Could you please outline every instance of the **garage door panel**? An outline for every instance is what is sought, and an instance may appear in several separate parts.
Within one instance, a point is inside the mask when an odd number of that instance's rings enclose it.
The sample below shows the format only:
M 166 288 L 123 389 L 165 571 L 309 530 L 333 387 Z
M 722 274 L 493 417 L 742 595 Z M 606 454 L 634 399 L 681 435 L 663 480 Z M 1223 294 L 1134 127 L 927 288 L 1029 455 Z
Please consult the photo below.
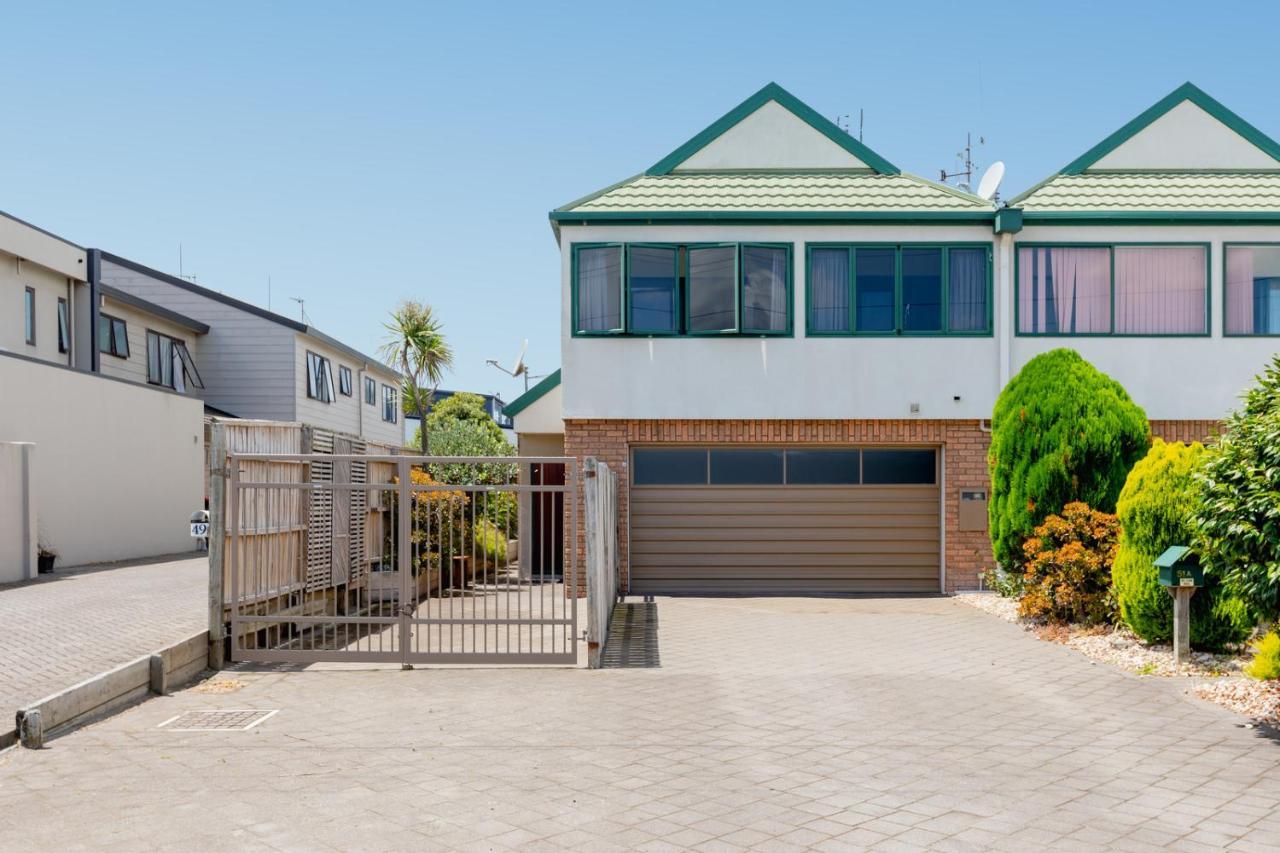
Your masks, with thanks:
M 941 540 L 939 509 L 941 491 L 937 485 L 806 485 L 732 486 L 706 484 L 634 486 L 629 493 L 631 592 L 814 594 L 850 592 L 938 592 Z

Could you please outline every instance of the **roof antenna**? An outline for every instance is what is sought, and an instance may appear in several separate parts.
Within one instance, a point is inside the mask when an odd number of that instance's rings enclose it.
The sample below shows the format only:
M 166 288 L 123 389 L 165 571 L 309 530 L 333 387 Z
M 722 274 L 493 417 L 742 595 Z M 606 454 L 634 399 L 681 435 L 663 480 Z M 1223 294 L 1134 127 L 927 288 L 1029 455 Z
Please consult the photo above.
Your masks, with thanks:
M 305 299 L 296 297 L 289 297 L 291 301 L 298 303 L 300 310 L 300 319 L 305 325 L 307 322 L 307 317 L 305 311 Z
M 183 247 L 181 241 L 179 244 L 179 278 L 193 282 L 196 282 L 197 277 L 195 274 L 189 275 L 183 275 Z
M 962 168 L 952 172 L 940 169 L 940 179 L 943 184 L 953 178 L 964 178 L 957 184 L 957 188 L 967 192 L 971 192 L 971 183 L 975 174 L 976 165 L 972 158 L 971 134 L 966 132 L 966 144 L 964 149 L 957 153 L 956 157 Z M 985 138 L 980 136 L 979 145 L 985 145 Z

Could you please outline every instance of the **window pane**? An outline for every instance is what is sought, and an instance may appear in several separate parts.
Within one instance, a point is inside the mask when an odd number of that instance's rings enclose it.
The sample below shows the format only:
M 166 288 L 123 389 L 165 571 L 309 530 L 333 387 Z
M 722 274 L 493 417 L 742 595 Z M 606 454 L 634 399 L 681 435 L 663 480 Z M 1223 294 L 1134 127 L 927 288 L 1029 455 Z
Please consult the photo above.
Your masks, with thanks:
M 783 450 L 710 450 L 710 483 L 715 485 L 783 484 Z
M 307 392 L 308 396 L 313 398 L 317 397 L 318 377 L 318 373 L 317 356 L 312 353 L 307 353 Z
M 198 372 L 187 348 L 183 342 L 178 341 L 174 343 L 175 351 L 179 357 L 184 371 L 188 380 L 198 388 L 204 388 L 202 380 Z
M 629 250 L 629 265 L 630 331 L 675 332 L 678 309 L 678 289 L 676 269 L 677 250 L 673 248 L 643 247 L 634 247 Z
M 842 248 L 815 248 L 810 251 L 808 272 L 809 282 L 808 330 L 814 332 L 851 332 L 850 287 L 850 251 Z
M 935 450 L 896 450 L 868 449 L 862 451 L 862 484 L 934 484 L 936 475 Z
M 159 354 L 161 377 L 161 384 L 170 387 L 174 386 L 173 366 L 174 358 L 172 347 L 172 342 L 170 339 L 161 337 L 159 344 Z
M 787 300 L 787 267 L 788 251 L 781 247 L 743 246 L 742 251 L 742 272 L 743 284 L 742 307 L 742 331 L 783 332 L 787 330 L 788 309 Z
M 1227 335 L 1280 335 L 1280 246 L 1226 246 L 1225 309 Z
M 1018 268 L 1018 323 L 1020 332 L 1036 334 L 1088 334 L 1107 333 L 1111 331 L 1110 288 L 1110 249 L 1087 247 L 1036 247 L 1019 249 Z
M 111 320 L 104 316 L 100 316 L 98 327 L 98 348 L 101 353 L 111 353 Z
M 25 342 L 29 344 L 35 343 L 35 296 L 33 290 L 24 290 Z
M 160 383 L 159 355 L 159 338 L 154 332 L 147 332 L 147 359 L 148 381 L 152 383 Z
M 121 357 L 127 358 L 129 355 L 129 349 L 127 335 L 127 327 L 125 321 L 118 319 L 112 319 L 112 352 Z
M 811 484 L 815 485 L 830 484 L 850 485 L 859 483 L 859 451 L 842 449 L 817 449 L 813 450 L 786 450 L 786 483 L 796 485 Z
M 636 449 L 633 454 L 633 466 L 632 477 L 634 485 L 701 485 L 707 483 L 707 451 L 699 449 L 645 449 Z
M 622 247 L 598 247 L 581 249 L 577 254 L 577 323 L 579 331 L 595 332 L 622 330 L 621 293 Z
M 369 405 L 376 405 L 376 382 L 372 379 L 366 377 L 364 381 L 365 387 L 365 402 Z
M 69 350 L 69 317 L 68 304 L 66 300 L 60 298 L 58 301 L 58 341 L 59 351 L 64 353 Z
M 1207 330 L 1206 309 L 1207 275 L 1205 246 L 1119 246 L 1114 249 L 1115 277 L 1115 333 L 1138 334 L 1188 334 L 1203 333 Z
M 698 332 L 736 330 L 736 249 L 732 246 L 693 248 L 688 250 L 689 331 Z
M 987 266 L 988 254 L 986 248 L 952 248 L 948 252 L 948 330 L 954 332 L 975 332 L 988 331 L 988 277 Z
M 896 250 L 892 248 L 861 248 L 856 250 L 855 262 L 856 328 L 858 332 L 891 332 L 896 329 L 894 287 Z
M 942 330 L 942 250 L 938 248 L 903 248 L 902 254 L 903 330 L 911 332 L 938 331 Z

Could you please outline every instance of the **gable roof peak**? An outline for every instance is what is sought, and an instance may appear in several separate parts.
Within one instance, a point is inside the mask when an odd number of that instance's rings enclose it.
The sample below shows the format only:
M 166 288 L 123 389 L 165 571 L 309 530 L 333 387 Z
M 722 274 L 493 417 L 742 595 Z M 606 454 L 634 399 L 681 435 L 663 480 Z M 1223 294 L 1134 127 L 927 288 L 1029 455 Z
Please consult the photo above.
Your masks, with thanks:
M 897 167 L 843 130 L 793 95 L 777 83 L 771 81 L 759 90 L 648 169 L 645 174 L 652 176 L 667 175 L 770 102 L 775 103 L 875 172 L 882 174 L 895 175 L 901 171 Z
M 1183 103 L 1190 102 L 1238 136 L 1277 162 L 1275 167 L 1280 168 L 1280 144 L 1265 134 L 1190 81 L 1186 81 L 1153 105 L 1060 170 L 1060 175 L 1077 175 L 1089 169 L 1127 142 Z M 1151 171 L 1167 171 L 1158 168 Z

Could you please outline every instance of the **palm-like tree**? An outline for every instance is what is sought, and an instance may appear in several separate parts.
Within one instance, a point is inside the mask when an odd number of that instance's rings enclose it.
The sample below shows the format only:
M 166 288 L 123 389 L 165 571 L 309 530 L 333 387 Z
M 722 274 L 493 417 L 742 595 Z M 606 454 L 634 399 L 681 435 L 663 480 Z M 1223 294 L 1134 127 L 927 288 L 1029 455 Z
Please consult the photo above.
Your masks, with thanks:
M 420 450 L 423 455 L 428 455 L 428 439 L 426 425 L 426 416 L 444 373 L 452 367 L 453 353 L 443 333 L 442 326 L 429 305 L 407 299 L 397 307 L 384 325 L 389 335 L 379 351 L 388 364 L 403 373 L 403 394 L 406 407 L 411 407 L 419 419 Z M 424 381 L 428 384 L 429 390 L 421 386 Z

